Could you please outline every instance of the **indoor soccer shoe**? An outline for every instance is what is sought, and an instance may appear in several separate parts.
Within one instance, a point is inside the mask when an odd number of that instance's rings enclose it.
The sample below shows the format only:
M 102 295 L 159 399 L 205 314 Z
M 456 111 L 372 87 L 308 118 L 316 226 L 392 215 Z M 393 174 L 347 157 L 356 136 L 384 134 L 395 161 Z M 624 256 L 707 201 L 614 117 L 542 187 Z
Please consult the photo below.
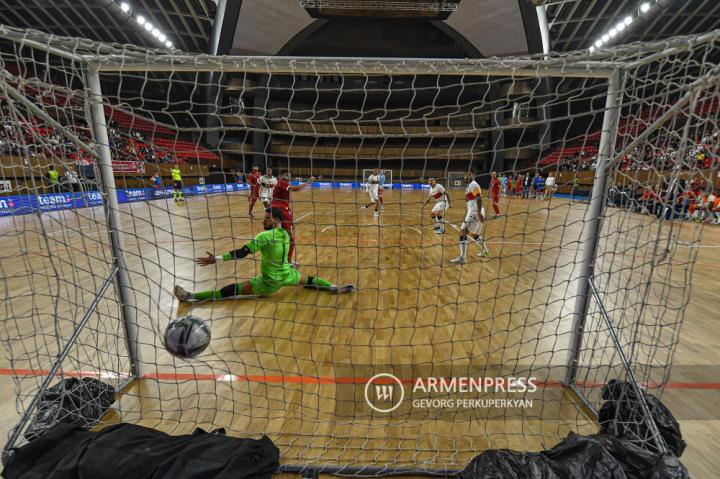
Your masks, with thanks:
M 490 253 L 486 251 L 487 252 L 482 252 L 477 254 L 478 257 L 490 258 L 491 257 Z
M 178 285 L 175 285 L 174 288 L 173 293 L 174 291 L 174 296 L 180 301 L 186 302 L 192 300 L 192 293 L 188 291 L 184 290 L 185 289 Z
M 464 264 L 467 262 L 465 258 L 458 256 L 458 257 L 451 259 L 450 262 L 452 264 Z
M 350 293 L 358 291 L 358 289 L 356 285 L 352 284 L 347 284 L 342 286 L 333 288 L 333 292 L 337 294 L 341 294 Z

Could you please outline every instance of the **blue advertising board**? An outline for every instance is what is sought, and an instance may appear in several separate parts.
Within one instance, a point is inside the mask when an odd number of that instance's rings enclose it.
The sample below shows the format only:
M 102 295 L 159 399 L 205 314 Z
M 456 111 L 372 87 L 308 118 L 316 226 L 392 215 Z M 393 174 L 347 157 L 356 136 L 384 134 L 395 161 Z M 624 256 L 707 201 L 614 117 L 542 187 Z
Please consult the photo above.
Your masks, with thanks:
M 72 192 L 32 195 L 20 195 L 0 196 L 0 216 L 6 216 L 27 214 L 39 211 L 54 211 L 99 206 L 103 204 L 103 195 L 98 191 Z M 170 186 L 159 188 L 139 188 L 117 189 L 118 203 L 126 203 L 155 200 L 172 197 L 173 190 Z M 183 187 L 183 195 L 187 196 L 206 195 L 246 190 L 250 188 L 247 184 L 223 184 L 194 185 Z M 312 183 L 312 188 L 320 188 L 355 189 L 362 188 L 364 184 L 357 182 L 317 181 Z M 428 188 L 427 184 L 413 183 L 403 184 L 398 183 L 384 186 L 388 188 L 404 190 L 409 189 L 416 190 Z M 291 182 L 295 185 L 301 184 L 298 182 Z

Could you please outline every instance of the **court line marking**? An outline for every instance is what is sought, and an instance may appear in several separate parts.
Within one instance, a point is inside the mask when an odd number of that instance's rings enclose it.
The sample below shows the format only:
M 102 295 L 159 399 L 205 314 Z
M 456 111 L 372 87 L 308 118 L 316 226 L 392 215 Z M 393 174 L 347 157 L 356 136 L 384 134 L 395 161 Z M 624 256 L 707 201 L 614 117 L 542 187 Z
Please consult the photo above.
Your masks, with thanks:
M 365 384 L 371 378 L 356 377 L 311 376 L 295 375 L 251 375 L 195 373 L 169 373 L 158 372 L 145 374 L 139 379 L 171 380 L 182 381 L 250 382 L 273 384 Z M 108 379 L 118 379 L 133 378 L 129 373 L 120 373 L 101 371 L 65 371 L 56 373 L 56 376 L 77 377 L 92 377 Z M 671 389 L 720 390 L 720 382 L 669 382 L 663 387 Z M 0 368 L 0 376 L 47 376 L 50 370 Z M 575 383 L 576 387 L 595 388 L 606 386 L 607 382 L 597 381 L 580 381 Z M 535 381 L 536 386 L 547 388 L 561 388 L 566 387 L 559 381 Z M 651 389 L 661 387 L 661 383 L 641 383 L 642 386 Z M 400 378 L 401 383 L 415 384 L 416 378 Z M 388 379 L 388 384 L 392 380 Z
M 315 213 L 312 211 L 303 215 L 294 221 L 295 224 L 299 223 L 301 220 L 310 215 Z
M 330 225 L 328 226 L 327 226 L 320 231 L 323 232 L 324 232 L 331 228 L 335 228 L 335 226 L 334 225 Z

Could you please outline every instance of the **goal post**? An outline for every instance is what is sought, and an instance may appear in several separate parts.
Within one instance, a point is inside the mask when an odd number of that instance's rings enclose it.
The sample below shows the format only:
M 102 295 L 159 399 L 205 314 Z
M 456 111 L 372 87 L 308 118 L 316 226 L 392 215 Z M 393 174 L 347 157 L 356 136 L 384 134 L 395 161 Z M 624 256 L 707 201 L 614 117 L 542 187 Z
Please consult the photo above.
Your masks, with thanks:
M 4 453 L 21 444 L 49 384 L 66 377 L 94 377 L 124 390 L 101 425 L 119 420 L 152 426 L 175 435 L 222 427 L 232 435 L 268 435 L 281 450 L 282 471 L 359 475 L 456 473 L 485 448 L 539 449 L 553 447 L 570 432 L 595 433 L 603 388 L 613 378 L 629 383 L 639 399 L 631 428 L 647 432 L 632 440 L 644 448 L 666 450 L 641 392 L 661 392 L 671 370 L 701 232 L 700 224 L 686 221 L 688 192 L 709 191 L 717 181 L 700 152 L 720 146 L 713 134 L 720 112 L 717 66 L 707 59 L 717 53 L 720 32 L 587 53 L 473 60 L 207 56 L 98 43 L 0 27 L 1 216 L 12 218 L 11 233 L 0 239 L 6 328 L 2 340 L 15 369 L 19 421 Z M 335 296 L 304 288 L 282 288 L 262 298 L 220 301 L 222 288 L 261 273 L 260 257 L 204 268 L 193 261 L 199 256 L 238 250 L 265 229 L 250 217 L 257 199 L 248 175 L 253 165 L 291 172 L 293 179 L 319 178 L 292 194 L 294 259 L 301 274 L 339 284 L 358 284 L 358 294 Z M 168 321 L 191 312 L 212 328 L 211 346 L 192 361 L 171 356 L 162 341 Z M 468 220 L 460 189 L 470 168 L 477 171 L 487 213 L 497 206 L 499 221 L 486 221 L 477 242 L 468 244 L 457 234 Z M 491 388 L 467 396 L 468 407 L 446 407 L 451 394 L 417 386 L 419 379 L 491 379 Z M 494 200 L 486 190 L 492 169 L 512 183 L 531 176 L 533 199 L 514 194 Z M 401 185 L 373 216 L 362 190 L 375 167 L 385 173 L 385 188 Z M 431 176 L 445 185 L 453 206 L 447 210 L 441 191 L 434 209 L 424 187 Z M 187 305 L 172 296 L 175 284 L 217 299 Z M 578 187 L 592 190 L 588 205 L 571 201 Z M 543 196 L 545 178 L 555 176 L 558 194 Z M 536 390 L 509 390 L 533 378 Z M 700 207 L 694 215 L 705 221 L 712 212 Z M 615 189 L 633 202 L 615 201 Z M 489 399 L 505 406 L 476 406 Z M 47 255 L 29 253 L 40 244 Z M 207 91 L 218 92 L 209 105 Z
M 390 169 L 378 169 L 378 175 L 382 175 L 385 177 L 385 181 L 381 183 L 380 187 L 387 189 L 392 189 L 394 184 L 393 177 L 393 171 Z M 362 169 L 362 184 L 364 188 L 367 188 L 368 182 L 368 178 L 374 173 L 375 169 Z

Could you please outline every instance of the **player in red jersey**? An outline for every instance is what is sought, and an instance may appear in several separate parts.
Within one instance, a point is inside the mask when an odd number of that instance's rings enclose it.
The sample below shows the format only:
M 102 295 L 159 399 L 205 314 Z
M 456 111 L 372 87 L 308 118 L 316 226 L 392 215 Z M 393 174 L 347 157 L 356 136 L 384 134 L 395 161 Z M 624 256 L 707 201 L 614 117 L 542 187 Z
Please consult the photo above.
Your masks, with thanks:
M 312 182 L 315 178 L 311 176 L 307 182 L 294 186 L 290 185 L 290 173 L 287 171 L 283 171 L 280 176 L 273 190 L 272 202 L 269 208 L 278 208 L 283 213 L 283 219 L 280 226 L 290 234 L 290 244 L 288 254 L 288 262 L 292 264 L 292 259 L 295 247 L 295 241 L 293 217 L 290 207 L 290 192 L 299 191 L 303 189 Z
M 258 181 L 261 175 L 259 167 L 256 165 L 254 165 L 251 171 L 247 176 L 247 181 L 250 188 L 248 200 L 249 202 L 249 217 L 254 218 L 252 213 L 254 206 L 256 202 L 259 197 L 260 186 Z
M 517 178 L 516 187 L 515 185 L 516 196 L 520 197 L 522 194 L 523 185 L 524 179 L 524 175 L 520 174 Z
M 500 210 L 498 204 L 499 204 L 501 188 L 501 182 L 499 178 L 497 178 L 497 174 L 494 170 L 492 173 L 491 186 L 491 193 L 492 205 L 495 212 L 495 218 L 498 218 L 500 215 Z

